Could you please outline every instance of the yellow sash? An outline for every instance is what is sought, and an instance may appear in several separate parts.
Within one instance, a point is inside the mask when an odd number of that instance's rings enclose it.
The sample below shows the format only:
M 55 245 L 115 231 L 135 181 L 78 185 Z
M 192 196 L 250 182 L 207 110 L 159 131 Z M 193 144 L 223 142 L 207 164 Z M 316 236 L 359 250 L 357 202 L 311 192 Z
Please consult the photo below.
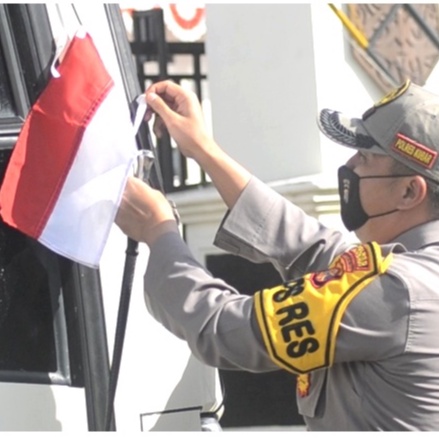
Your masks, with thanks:
M 327 367 L 333 364 L 334 359 L 336 335 L 343 315 L 350 302 L 379 275 L 386 271 L 392 259 L 392 254 L 383 259 L 378 243 L 370 243 L 356 246 L 337 257 L 325 271 L 307 274 L 303 277 L 273 288 L 259 291 L 254 295 L 257 319 L 262 332 L 265 345 L 273 361 L 281 367 L 297 374 L 305 373 L 320 368 Z

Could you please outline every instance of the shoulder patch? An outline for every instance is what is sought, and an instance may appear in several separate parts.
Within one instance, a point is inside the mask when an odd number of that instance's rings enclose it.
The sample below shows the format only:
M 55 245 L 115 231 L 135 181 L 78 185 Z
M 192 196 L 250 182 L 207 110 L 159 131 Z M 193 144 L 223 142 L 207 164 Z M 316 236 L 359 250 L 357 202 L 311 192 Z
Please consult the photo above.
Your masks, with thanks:
M 281 367 L 297 374 L 307 373 L 315 369 L 332 366 L 334 359 L 336 335 L 343 315 L 351 300 L 378 276 L 386 271 L 393 255 L 383 258 L 378 244 L 370 243 L 356 246 L 335 258 L 327 270 L 309 274 L 276 287 L 257 292 L 254 297 L 257 318 L 263 337 L 265 345 L 273 361 Z

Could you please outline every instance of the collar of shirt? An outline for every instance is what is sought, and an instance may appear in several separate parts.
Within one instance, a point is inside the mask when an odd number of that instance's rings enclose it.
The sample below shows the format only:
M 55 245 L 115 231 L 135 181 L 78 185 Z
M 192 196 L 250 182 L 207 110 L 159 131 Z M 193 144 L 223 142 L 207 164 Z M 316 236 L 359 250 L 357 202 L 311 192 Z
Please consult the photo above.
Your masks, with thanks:
M 403 245 L 408 251 L 415 251 L 428 246 L 433 245 L 439 245 L 439 220 L 435 220 L 417 226 L 405 232 L 394 239 L 394 243 L 399 243 Z

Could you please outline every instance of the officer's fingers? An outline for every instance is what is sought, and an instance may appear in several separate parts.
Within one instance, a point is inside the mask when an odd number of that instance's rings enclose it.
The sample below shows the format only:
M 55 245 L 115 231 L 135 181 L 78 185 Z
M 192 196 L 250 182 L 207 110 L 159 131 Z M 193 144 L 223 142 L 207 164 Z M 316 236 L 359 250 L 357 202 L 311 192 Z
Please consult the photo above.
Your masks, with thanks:
M 171 108 L 169 104 L 162 99 L 159 95 L 153 92 L 148 92 L 146 96 L 147 103 L 154 112 L 157 113 L 164 122 L 166 124 L 171 123 L 172 119 L 178 116 Z
M 157 138 L 161 138 L 164 133 L 166 129 L 166 127 L 161 118 L 157 115 L 156 115 L 153 126 L 153 131 L 155 135 Z
M 153 115 L 155 114 L 153 110 L 148 106 L 145 113 L 144 120 L 148 122 L 152 119 Z
M 172 81 L 168 80 L 158 82 L 154 84 L 148 88 L 147 93 L 151 92 L 161 96 L 168 102 L 172 102 L 178 97 L 186 93 L 183 88 Z

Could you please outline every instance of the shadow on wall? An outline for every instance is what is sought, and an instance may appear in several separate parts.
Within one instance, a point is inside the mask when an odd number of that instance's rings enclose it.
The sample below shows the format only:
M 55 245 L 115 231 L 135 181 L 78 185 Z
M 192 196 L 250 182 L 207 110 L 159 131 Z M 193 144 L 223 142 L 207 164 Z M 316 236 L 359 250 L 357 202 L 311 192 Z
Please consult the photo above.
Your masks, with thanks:
M 165 407 L 161 412 L 151 413 L 146 413 L 141 415 L 141 423 L 142 431 L 201 431 L 201 413 L 205 408 L 201 404 L 215 404 L 215 389 L 214 384 L 217 377 L 217 370 L 204 365 L 200 362 L 192 355 L 190 355 L 187 364 L 179 382 L 175 387 L 168 400 Z
M 0 400 L 0 431 L 62 431 L 62 424 L 57 418 L 57 414 L 54 395 L 52 391 L 48 386 L 36 385 L 24 385 L 4 383 L 0 385 L 0 392 L 3 396 Z

